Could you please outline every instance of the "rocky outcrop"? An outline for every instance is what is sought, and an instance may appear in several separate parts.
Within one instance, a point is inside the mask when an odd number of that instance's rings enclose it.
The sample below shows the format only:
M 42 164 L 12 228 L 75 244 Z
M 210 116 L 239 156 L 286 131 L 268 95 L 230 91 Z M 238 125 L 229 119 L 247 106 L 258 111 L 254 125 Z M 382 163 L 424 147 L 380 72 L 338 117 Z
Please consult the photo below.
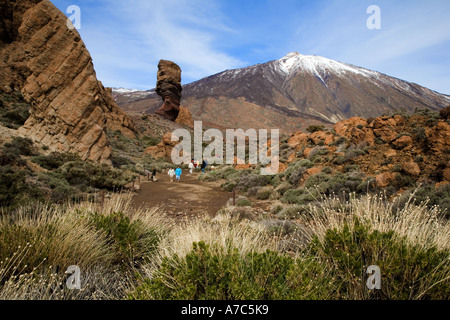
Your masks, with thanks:
M 185 106 L 180 106 L 180 111 L 176 120 L 176 123 L 178 123 L 189 127 L 192 128 L 194 127 L 194 121 L 191 113 L 188 108 L 184 107 Z
M 111 91 L 107 89 L 97 80 L 91 57 L 76 29 L 69 29 L 67 25 L 67 17 L 48 0 L 26 0 L 20 1 L 0 0 L 2 24 L 0 26 L 0 67 L 2 71 L 0 90 L 9 92 L 20 89 L 26 101 L 31 104 L 30 117 L 23 127 L 19 129 L 19 133 L 49 147 L 51 151 L 72 152 L 79 154 L 82 158 L 106 163 L 110 162 L 111 150 L 106 133 L 107 128 L 120 131 L 130 137 L 134 137 L 134 129 L 131 120 L 118 108 L 111 95 Z
M 172 151 L 177 144 L 179 144 L 179 142 L 172 142 L 172 133 L 168 133 L 163 136 L 161 143 L 155 146 L 150 147 L 145 150 L 145 153 L 156 159 L 167 159 L 165 160 L 171 159 L 171 155 Z
M 162 99 L 164 103 L 160 109 L 155 112 L 169 120 L 174 121 L 176 120 L 179 114 L 182 88 L 181 83 L 181 70 L 179 66 L 173 62 L 165 60 L 161 60 L 158 65 L 157 84 L 156 92 Z

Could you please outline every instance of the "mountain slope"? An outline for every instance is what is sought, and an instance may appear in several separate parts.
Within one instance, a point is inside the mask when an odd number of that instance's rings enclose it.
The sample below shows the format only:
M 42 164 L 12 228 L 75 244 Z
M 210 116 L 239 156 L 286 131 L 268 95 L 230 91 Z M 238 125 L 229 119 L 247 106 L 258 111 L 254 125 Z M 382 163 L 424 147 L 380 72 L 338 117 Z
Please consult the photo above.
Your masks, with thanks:
M 281 59 L 245 68 L 226 71 L 184 86 L 182 104 L 190 109 L 195 119 L 216 123 L 216 125 L 247 128 L 256 118 L 270 127 L 286 121 L 284 128 L 292 131 L 312 122 L 333 123 L 353 116 L 375 117 L 398 110 L 412 111 L 418 108 L 426 108 L 437 111 L 450 104 L 450 97 L 417 85 L 373 71 L 317 56 L 307 56 L 294 52 Z M 126 97 L 118 92 L 114 93 L 121 106 L 128 112 L 153 112 L 160 103 L 153 92 L 129 92 Z M 249 112 L 245 112 L 249 105 L 254 106 Z M 233 122 L 227 121 L 232 113 Z M 293 124 L 288 120 L 293 120 Z

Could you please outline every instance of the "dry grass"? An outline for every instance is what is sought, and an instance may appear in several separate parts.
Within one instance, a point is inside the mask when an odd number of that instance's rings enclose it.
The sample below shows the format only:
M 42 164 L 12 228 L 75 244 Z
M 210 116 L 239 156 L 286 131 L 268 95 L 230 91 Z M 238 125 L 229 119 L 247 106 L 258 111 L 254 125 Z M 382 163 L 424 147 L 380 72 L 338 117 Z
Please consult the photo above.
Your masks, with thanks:
M 311 234 L 323 239 L 328 229 L 334 229 L 341 230 L 345 225 L 349 225 L 351 229 L 354 228 L 355 218 L 367 225 L 373 230 L 384 232 L 394 231 L 398 237 L 406 237 L 411 245 L 416 245 L 426 249 L 434 246 L 440 250 L 446 249 L 450 249 L 450 221 L 443 218 L 443 214 L 437 206 L 430 210 L 425 202 L 418 206 L 409 201 L 405 206 L 397 211 L 393 210 L 393 203 L 386 200 L 383 196 L 370 195 L 358 199 L 353 197 L 349 202 L 343 202 L 336 198 L 331 198 L 325 199 L 318 205 L 310 205 L 311 217 L 305 223 L 312 232 Z
M 383 288 L 378 298 L 395 299 L 408 299 L 413 300 L 426 298 L 433 288 L 440 284 L 445 292 L 434 292 L 431 297 L 442 299 L 449 299 L 450 277 L 450 223 L 436 206 L 430 210 L 425 203 L 417 206 L 408 202 L 405 207 L 398 210 L 392 210 L 393 204 L 381 196 L 367 196 L 359 199 L 353 198 L 347 203 L 335 198 L 325 199 L 320 206 L 311 206 L 311 216 L 303 222 L 311 230 L 310 239 L 316 236 L 324 250 L 321 257 L 328 266 L 341 280 L 344 294 L 340 297 L 346 299 L 369 299 L 373 298 L 366 288 L 366 282 L 365 268 L 373 264 L 382 266 Z M 376 232 L 387 234 L 394 234 L 392 240 L 377 240 L 385 242 L 381 247 L 371 240 L 367 240 L 365 244 L 358 238 L 356 229 L 362 225 L 371 233 Z M 361 266 L 361 274 L 355 273 L 355 266 L 359 260 L 366 264 Z M 330 230 L 334 230 L 334 247 L 330 247 Z M 352 238 L 345 238 L 345 227 L 352 233 Z M 360 257 L 360 252 L 364 252 Z
M 86 216 L 93 213 L 107 215 L 118 212 L 123 212 L 129 217 L 131 222 L 139 220 L 140 232 L 144 233 L 148 230 L 164 233 L 169 226 L 158 208 L 134 210 L 130 207 L 132 194 L 120 194 L 105 200 L 104 205 L 91 202 L 61 206 L 38 205 L 31 208 L 23 207 L 11 215 L 2 215 L 0 219 L 0 299 L 117 299 L 124 298 L 134 285 L 134 269 L 123 270 L 123 267 L 113 265 L 117 250 L 107 238 L 105 232 L 95 229 Z M 82 291 L 73 291 L 66 289 L 64 272 L 70 265 L 77 265 L 81 268 Z

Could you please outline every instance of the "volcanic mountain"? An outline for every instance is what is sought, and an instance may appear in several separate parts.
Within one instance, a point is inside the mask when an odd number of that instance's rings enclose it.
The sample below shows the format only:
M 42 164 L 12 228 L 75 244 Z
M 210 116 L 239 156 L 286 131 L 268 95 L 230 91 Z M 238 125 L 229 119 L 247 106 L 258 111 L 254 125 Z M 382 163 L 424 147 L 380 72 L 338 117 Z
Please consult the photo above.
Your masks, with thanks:
M 317 56 L 308 56 L 293 52 L 281 59 L 240 69 L 230 70 L 208 77 L 184 86 L 182 104 L 190 110 L 195 120 L 201 120 L 212 126 L 232 128 L 281 128 L 288 132 L 302 129 L 311 124 L 332 124 L 348 118 L 357 116 L 367 118 L 380 116 L 397 110 L 410 111 L 426 108 L 436 111 L 450 105 L 450 96 L 444 95 L 416 84 L 388 76 L 384 74 Z M 113 90 L 117 102 L 128 113 L 154 113 L 162 104 L 154 91 L 138 91 Z

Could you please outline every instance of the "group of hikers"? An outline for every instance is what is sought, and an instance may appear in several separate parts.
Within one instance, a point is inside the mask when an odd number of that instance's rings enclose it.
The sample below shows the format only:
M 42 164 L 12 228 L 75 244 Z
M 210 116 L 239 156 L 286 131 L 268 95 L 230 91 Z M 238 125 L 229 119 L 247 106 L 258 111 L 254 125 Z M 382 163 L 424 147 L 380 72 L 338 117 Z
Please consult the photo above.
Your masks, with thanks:
M 201 166 L 199 161 L 195 161 L 193 158 L 189 164 L 189 174 L 193 174 L 194 170 L 198 168 L 200 168 L 203 174 L 205 171 L 208 165 L 207 161 L 205 160 L 202 161 Z M 182 169 L 179 167 L 176 168 L 178 169 L 174 169 L 173 167 L 168 170 L 168 174 L 170 178 L 170 181 L 173 182 L 175 177 L 177 182 L 181 182 Z M 152 181 L 156 182 L 157 181 L 156 176 L 156 169 L 153 169 L 152 176 Z

